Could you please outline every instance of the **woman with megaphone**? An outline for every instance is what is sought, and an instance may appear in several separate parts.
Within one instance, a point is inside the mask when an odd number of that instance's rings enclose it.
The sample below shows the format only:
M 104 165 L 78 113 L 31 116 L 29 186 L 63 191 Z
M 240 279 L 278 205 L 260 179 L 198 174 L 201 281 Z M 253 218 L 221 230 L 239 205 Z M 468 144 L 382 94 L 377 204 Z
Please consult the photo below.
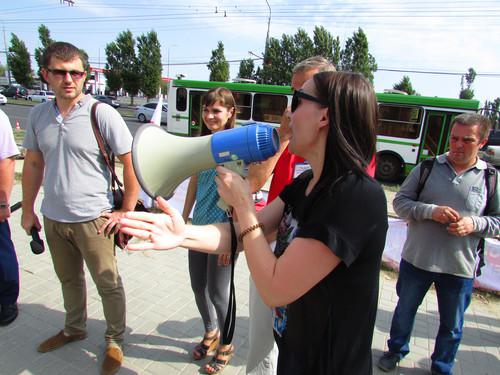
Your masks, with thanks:
M 348 72 L 323 72 L 317 74 L 293 94 L 289 151 L 306 159 L 312 168 L 300 175 L 269 205 L 257 213 L 246 181 L 228 169 L 218 167 L 216 180 L 219 194 L 233 209 L 238 219 L 236 228 L 238 247 L 244 251 L 252 277 L 265 303 L 274 308 L 274 335 L 279 348 L 278 374 L 372 374 L 371 345 L 378 301 L 379 270 L 388 226 L 385 195 L 379 184 L 366 174 L 365 170 L 375 152 L 377 116 L 377 104 L 372 85 L 360 74 Z M 172 249 L 179 246 L 207 253 L 229 253 L 233 237 L 230 223 L 201 226 L 186 225 L 181 215 L 161 198 L 157 202 L 165 214 L 130 212 L 120 222 L 122 231 L 148 241 L 128 245 L 131 251 Z M 271 253 L 265 235 L 278 231 L 275 251 Z
M 230 254 L 209 254 L 190 250 L 188 255 L 189 269 L 191 284 L 197 306 L 203 321 L 205 333 L 200 343 L 196 345 L 192 352 L 193 359 L 199 360 L 216 351 L 215 355 L 209 363 L 205 365 L 204 371 L 209 374 L 220 372 L 228 363 L 234 352 L 234 348 L 230 342 L 224 342 L 225 338 L 219 334 L 226 319 L 229 296 L 229 290 L 231 271 L 230 264 Z M 196 225 L 201 225 L 228 222 L 227 212 L 218 207 L 217 203 L 220 199 L 215 181 L 216 173 L 215 169 L 207 169 L 191 177 L 188 187 L 182 216 L 186 224 L 194 204 L 192 223 Z M 202 115 L 203 121 L 201 135 L 208 135 L 224 130 L 234 128 L 236 116 L 235 109 L 235 101 L 230 90 L 221 87 L 212 89 L 205 93 L 202 99 Z

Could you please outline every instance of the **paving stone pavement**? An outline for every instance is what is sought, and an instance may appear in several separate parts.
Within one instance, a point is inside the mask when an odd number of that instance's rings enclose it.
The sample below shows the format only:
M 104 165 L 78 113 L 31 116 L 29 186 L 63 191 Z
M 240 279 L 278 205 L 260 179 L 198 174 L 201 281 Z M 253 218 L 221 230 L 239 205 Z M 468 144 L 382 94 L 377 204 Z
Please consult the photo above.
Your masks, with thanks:
M 118 264 L 123 280 L 127 297 L 127 330 L 124 349 L 125 361 L 119 374 L 163 374 L 199 374 L 200 363 L 190 359 L 190 350 L 200 338 L 203 328 L 190 287 L 187 265 L 187 251 L 180 249 L 168 252 L 148 252 L 139 254 L 117 253 Z M 30 239 L 20 227 L 20 211 L 12 215 L 10 224 L 20 263 L 21 291 L 19 301 L 20 314 L 16 321 L 6 327 L 0 327 L 0 375 L 27 374 L 46 375 L 77 375 L 98 374 L 102 360 L 105 326 L 100 299 L 91 279 L 87 276 L 88 298 L 88 339 L 67 345 L 53 352 L 41 354 L 35 350 L 39 343 L 62 328 L 64 323 L 64 311 L 60 287 L 53 270 L 48 251 L 40 255 L 31 254 L 29 246 Z M 464 335 L 455 366 L 455 375 L 500 375 L 500 304 L 497 299 L 475 297 L 466 315 Z M 431 291 L 425 299 L 418 313 L 412 338 L 412 351 L 393 374 L 408 375 L 430 374 L 430 358 L 438 325 L 436 295 Z M 235 357 L 224 371 L 225 375 L 244 374 L 248 344 L 248 272 L 244 256 L 240 256 L 236 267 L 235 278 L 237 306 L 237 320 L 234 341 L 236 348 Z M 395 291 L 396 273 L 382 272 L 380 279 L 380 301 L 373 342 L 374 364 L 385 349 L 391 319 L 397 300 Z M 19 201 L 21 194 L 20 185 L 16 183 L 11 201 Z M 374 375 L 383 374 L 374 365 Z

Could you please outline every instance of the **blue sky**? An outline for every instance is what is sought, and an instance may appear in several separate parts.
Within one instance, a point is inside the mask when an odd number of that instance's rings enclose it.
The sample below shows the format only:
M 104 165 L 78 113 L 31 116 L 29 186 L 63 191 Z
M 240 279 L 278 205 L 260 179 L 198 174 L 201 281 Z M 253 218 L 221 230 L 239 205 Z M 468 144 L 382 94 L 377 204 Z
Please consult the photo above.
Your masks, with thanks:
M 390 87 L 405 75 L 410 76 L 414 88 L 422 95 L 457 97 L 460 90 L 460 75 L 472 66 L 478 74 L 473 89 L 478 100 L 500 98 L 500 0 L 406 0 L 355 0 L 349 1 L 315 0 L 304 1 L 252 0 L 212 0 L 155 1 L 137 0 L 74 0 L 75 5 L 70 7 L 56 0 L 3 1 L 0 21 L 9 44 L 11 31 L 25 42 L 31 54 L 39 44 L 37 28 L 43 23 L 50 29 L 52 39 L 68 41 L 87 51 L 93 66 L 104 67 L 106 44 L 116 39 L 119 32 L 130 29 L 135 37 L 154 29 L 159 35 L 164 66 L 163 75 L 172 77 L 181 73 L 192 79 L 208 79 L 209 74 L 206 65 L 218 41 L 223 41 L 227 60 L 239 60 L 250 57 L 249 51 L 261 56 L 265 43 L 269 17 L 271 13 L 269 35 L 280 39 L 283 33 L 294 34 L 300 26 L 311 34 L 315 25 L 322 25 L 335 36 L 339 36 L 342 44 L 360 26 L 368 36 L 371 54 L 375 57 L 380 70 L 375 73 L 375 88 L 377 92 Z M 238 74 L 239 62 L 231 63 L 231 79 Z M 0 63 L 5 64 L 5 55 L 0 53 Z M 5 50 L 1 40 L 0 50 Z M 428 72 L 413 73 L 400 71 Z

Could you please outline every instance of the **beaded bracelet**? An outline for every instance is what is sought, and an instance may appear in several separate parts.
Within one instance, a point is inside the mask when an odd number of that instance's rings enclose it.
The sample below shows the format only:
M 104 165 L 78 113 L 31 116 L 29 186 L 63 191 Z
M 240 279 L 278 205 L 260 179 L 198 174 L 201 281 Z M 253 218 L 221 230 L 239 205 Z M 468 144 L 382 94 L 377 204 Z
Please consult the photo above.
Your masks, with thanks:
M 257 229 L 260 228 L 263 230 L 264 230 L 264 224 L 260 223 L 258 223 L 249 227 L 244 230 L 239 234 L 238 239 L 241 243 L 244 237 L 245 236 L 252 231 Z

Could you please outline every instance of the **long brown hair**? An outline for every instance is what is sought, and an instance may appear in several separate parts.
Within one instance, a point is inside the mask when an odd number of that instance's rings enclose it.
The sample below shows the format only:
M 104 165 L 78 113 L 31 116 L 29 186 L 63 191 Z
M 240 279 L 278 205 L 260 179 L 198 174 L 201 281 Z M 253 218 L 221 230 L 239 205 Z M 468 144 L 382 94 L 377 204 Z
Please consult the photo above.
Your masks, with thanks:
M 336 179 L 352 171 L 357 174 L 366 174 L 366 169 L 376 151 L 376 127 L 378 120 L 378 110 L 376 96 L 371 84 L 365 77 L 358 73 L 346 72 L 323 72 L 315 74 L 313 78 L 318 97 L 328 102 L 329 118 L 329 128 L 325 153 L 324 167 L 320 178 L 329 177 Z
M 202 102 L 203 107 L 208 106 L 218 103 L 223 106 L 229 111 L 233 108 L 233 113 L 231 117 L 225 125 L 225 129 L 230 129 L 234 128 L 236 120 L 236 106 L 234 98 L 231 91 L 229 89 L 222 87 L 217 87 L 219 88 L 214 88 L 208 91 L 203 95 Z M 202 126 L 201 135 L 208 135 L 212 134 L 211 132 L 203 121 Z

